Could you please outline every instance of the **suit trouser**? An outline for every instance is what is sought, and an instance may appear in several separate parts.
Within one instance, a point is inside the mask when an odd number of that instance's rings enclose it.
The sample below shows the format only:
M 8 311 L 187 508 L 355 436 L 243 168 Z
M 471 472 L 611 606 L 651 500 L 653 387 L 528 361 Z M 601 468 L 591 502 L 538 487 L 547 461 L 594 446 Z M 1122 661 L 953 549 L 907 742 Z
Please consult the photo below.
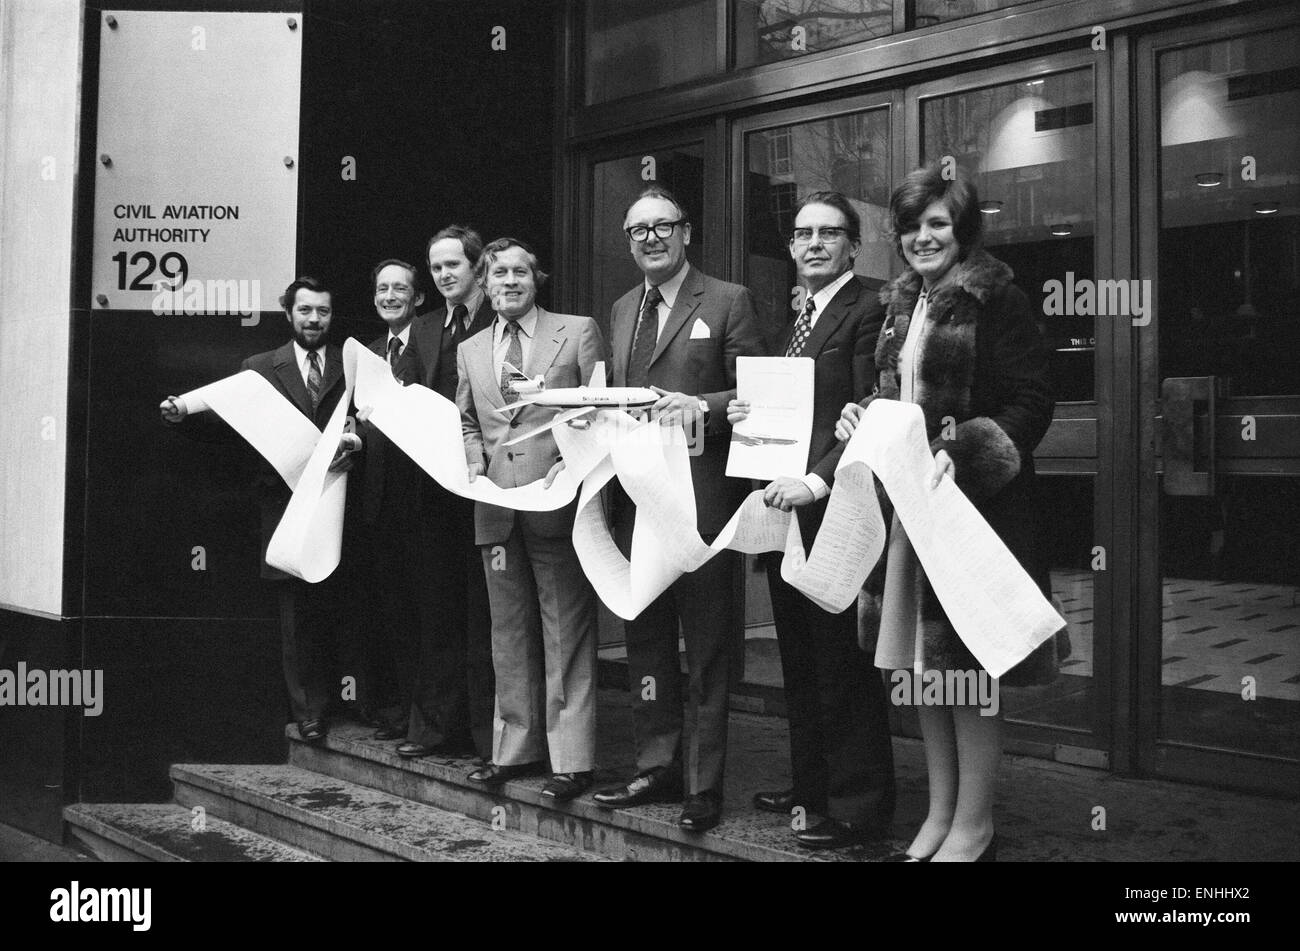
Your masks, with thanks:
M 547 538 L 530 530 L 529 513 L 516 513 L 513 530 L 504 544 L 481 546 L 492 618 L 492 655 L 496 678 L 496 711 L 492 762 L 501 765 L 519 765 L 549 759 L 553 773 L 588 771 L 595 768 L 597 615 L 595 594 L 581 569 L 570 535 Z
M 776 553 L 768 555 L 768 580 L 782 666 L 789 730 L 794 795 L 797 803 L 812 812 L 851 823 L 888 824 L 892 819 L 895 800 L 893 758 L 884 685 L 869 656 L 858 647 L 856 605 L 835 615 L 824 611 L 779 577 L 783 555 Z
M 282 647 L 282 663 L 292 718 L 299 722 L 321 718 L 324 714 L 330 697 L 326 660 L 327 643 L 338 622 L 337 599 L 329 579 L 315 586 L 295 577 L 277 581 Z
M 482 554 L 474 539 L 474 501 L 454 496 L 450 504 L 456 538 L 464 571 L 465 617 L 465 669 L 468 710 L 468 725 L 476 751 L 485 761 L 492 757 L 495 710 L 495 677 L 492 653 L 491 611 Z
M 726 751 L 736 620 L 743 604 L 738 584 L 740 554 L 726 549 L 695 572 L 684 574 L 634 619 L 625 623 L 637 773 L 680 764 L 687 793 L 722 792 Z M 678 632 L 685 640 L 688 668 L 687 699 L 693 711 L 694 730 L 686 736 Z M 635 514 L 623 508 L 615 524 L 615 539 L 624 555 L 629 553 Z M 653 700 L 645 686 L 647 677 L 653 678 Z M 703 536 L 707 543 L 715 536 Z

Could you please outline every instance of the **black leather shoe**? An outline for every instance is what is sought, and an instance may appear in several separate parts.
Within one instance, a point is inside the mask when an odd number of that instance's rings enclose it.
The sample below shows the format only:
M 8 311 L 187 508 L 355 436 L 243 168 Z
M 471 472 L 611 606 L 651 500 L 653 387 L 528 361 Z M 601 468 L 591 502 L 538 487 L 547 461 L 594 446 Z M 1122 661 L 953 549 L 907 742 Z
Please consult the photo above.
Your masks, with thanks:
M 577 797 L 590 788 L 593 782 L 593 774 L 590 770 L 585 772 L 563 773 L 553 774 L 544 786 L 541 795 L 559 802 L 567 802 Z
M 752 801 L 755 808 L 765 811 L 788 815 L 797 804 L 793 790 L 759 792 L 755 794 Z
M 327 731 L 327 723 L 320 718 L 301 721 L 298 724 L 299 733 L 302 740 L 309 743 L 316 743 L 321 741 L 325 738 Z
M 386 741 L 404 738 L 408 732 L 408 728 L 405 724 L 399 725 L 386 724 L 379 727 L 372 738 L 378 740 Z
M 683 792 L 680 774 L 676 769 L 661 767 L 635 777 L 625 785 L 606 789 L 594 794 L 593 801 L 604 808 L 616 809 L 656 802 L 681 802 Z
M 719 798 L 709 793 L 691 795 L 686 798 L 678 825 L 685 831 L 696 833 L 703 833 L 717 826 L 720 820 L 721 810 Z
M 795 839 L 803 846 L 815 849 L 835 849 L 864 844 L 880 838 L 885 833 L 877 826 L 857 825 L 835 819 L 827 818 L 811 828 L 795 833 Z
M 488 764 L 468 774 L 468 781 L 487 786 L 495 786 L 500 785 L 510 780 L 537 774 L 542 771 L 542 764 L 538 762 L 525 764 L 507 765 Z
M 418 758 L 431 755 L 437 752 L 437 748 L 416 743 L 406 742 L 399 745 L 396 750 L 398 755 L 405 758 Z
M 889 863 L 929 863 L 933 857 L 933 854 L 921 857 L 916 856 L 906 851 L 889 854 L 881 861 Z

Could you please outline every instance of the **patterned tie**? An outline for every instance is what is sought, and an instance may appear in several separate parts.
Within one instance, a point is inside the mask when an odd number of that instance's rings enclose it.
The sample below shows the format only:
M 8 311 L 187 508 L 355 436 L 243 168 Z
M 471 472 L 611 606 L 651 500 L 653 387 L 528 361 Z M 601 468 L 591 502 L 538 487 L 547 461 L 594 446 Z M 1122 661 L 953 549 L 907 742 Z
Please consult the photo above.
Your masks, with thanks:
M 510 340 L 504 360 L 522 372 L 523 355 L 521 342 L 519 336 L 520 329 L 517 321 L 507 321 L 504 331 L 510 335 Z M 511 383 L 511 371 L 503 364 L 501 372 L 500 389 L 504 399 L 510 401 L 515 395 L 514 389 Z
M 317 351 L 313 350 L 308 352 L 308 360 L 309 364 L 307 378 L 307 387 L 313 409 L 317 408 L 321 395 L 322 378 L 319 355 Z
M 812 324 L 811 317 L 815 310 L 815 303 L 813 297 L 809 296 L 805 307 L 797 320 L 792 337 L 786 352 L 786 357 L 795 357 L 799 356 L 812 330 Z
M 456 304 L 452 311 L 451 332 L 451 338 L 454 346 L 458 345 L 463 335 L 465 329 L 464 324 L 464 319 L 467 313 L 467 309 L 465 305 L 461 304 Z
M 388 362 L 395 378 L 398 378 L 397 365 L 402 349 L 402 343 L 399 337 L 392 337 L 388 343 Z
M 663 299 L 658 287 L 652 286 L 646 295 L 637 323 L 627 373 L 627 386 L 645 386 L 649 367 L 657 342 L 659 323 L 658 306 Z

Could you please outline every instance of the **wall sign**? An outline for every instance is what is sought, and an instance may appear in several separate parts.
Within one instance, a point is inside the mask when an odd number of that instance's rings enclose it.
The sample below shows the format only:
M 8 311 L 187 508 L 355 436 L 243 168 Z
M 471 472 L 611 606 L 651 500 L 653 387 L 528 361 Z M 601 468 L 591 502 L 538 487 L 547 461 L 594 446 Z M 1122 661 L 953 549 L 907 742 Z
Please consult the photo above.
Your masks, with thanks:
M 277 311 L 277 296 L 295 276 L 302 22 L 299 16 L 281 13 L 104 12 L 100 16 L 101 41 L 91 308 L 98 310 L 150 310 L 159 314 L 237 314 L 254 324 L 260 311 Z

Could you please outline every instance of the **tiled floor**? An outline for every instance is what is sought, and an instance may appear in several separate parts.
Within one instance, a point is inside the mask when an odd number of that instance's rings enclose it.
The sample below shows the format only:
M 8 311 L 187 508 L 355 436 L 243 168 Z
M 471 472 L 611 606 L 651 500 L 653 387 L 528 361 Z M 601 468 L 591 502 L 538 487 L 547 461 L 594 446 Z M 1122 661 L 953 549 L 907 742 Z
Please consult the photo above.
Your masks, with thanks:
M 1163 584 L 1162 685 L 1240 694 L 1245 676 L 1254 676 L 1257 696 L 1300 702 L 1300 587 L 1246 582 L 1207 581 L 1170 578 Z M 1093 579 L 1091 572 L 1054 572 L 1052 589 L 1070 626 L 1071 656 L 1063 665 L 1063 671 L 1079 676 L 1092 675 Z

